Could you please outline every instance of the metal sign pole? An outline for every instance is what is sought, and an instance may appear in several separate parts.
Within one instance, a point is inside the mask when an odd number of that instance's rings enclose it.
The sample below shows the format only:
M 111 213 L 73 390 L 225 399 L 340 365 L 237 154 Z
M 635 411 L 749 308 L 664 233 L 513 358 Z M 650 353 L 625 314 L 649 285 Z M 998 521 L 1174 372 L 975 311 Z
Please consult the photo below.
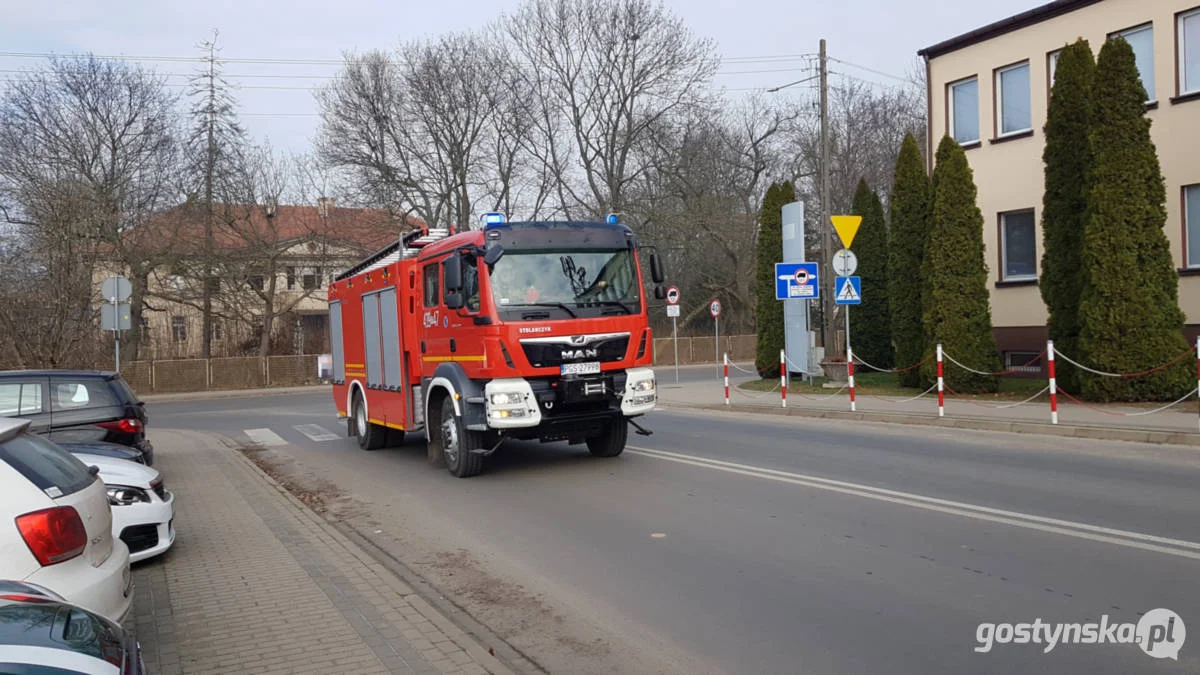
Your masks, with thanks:
M 675 355 L 675 381 L 677 385 L 679 382 L 679 367 L 678 346 L 677 317 L 672 317 L 673 329 L 674 357 Z
M 719 331 L 719 315 L 714 316 L 715 334 L 715 360 L 718 365 L 718 375 L 719 377 L 721 372 L 720 363 L 721 359 L 720 358 Z
M 120 374 L 120 335 L 118 318 L 119 310 L 119 301 L 115 295 L 109 299 L 113 306 L 114 318 L 114 339 L 115 361 L 115 371 Z

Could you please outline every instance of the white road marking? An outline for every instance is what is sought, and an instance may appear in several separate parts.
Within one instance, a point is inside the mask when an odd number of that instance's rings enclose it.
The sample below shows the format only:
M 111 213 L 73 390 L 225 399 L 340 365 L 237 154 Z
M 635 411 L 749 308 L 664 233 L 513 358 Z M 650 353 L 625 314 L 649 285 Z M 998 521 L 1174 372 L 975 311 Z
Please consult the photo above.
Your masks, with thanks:
M 243 431 L 250 440 L 255 443 L 266 446 L 285 445 L 286 441 L 268 428 L 258 428 L 256 429 L 246 429 Z
M 646 456 L 735 474 L 815 488 L 955 515 L 1129 547 L 1192 559 L 1200 560 L 1200 543 L 1034 515 L 930 497 L 819 477 L 639 447 L 627 446 L 627 451 Z
M 336 434 L 331 432 L 316 424 L 305 424 L 301 425 L 294 425 L 294 428 L 314 442 L 320 442 L 336 440 L 340 437 Z

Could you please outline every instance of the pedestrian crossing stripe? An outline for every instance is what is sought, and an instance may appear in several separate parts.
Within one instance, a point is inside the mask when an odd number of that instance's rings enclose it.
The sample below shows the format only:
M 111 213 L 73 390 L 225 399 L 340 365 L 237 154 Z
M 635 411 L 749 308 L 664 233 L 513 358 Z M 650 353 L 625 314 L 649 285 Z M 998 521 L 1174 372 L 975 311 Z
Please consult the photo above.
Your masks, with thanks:
M 860 296 L 856 291 L 853 284 L 847 277 L 843 282 L 837 296 L 837 300 L 842 301 L 849 301 L 860 300 Z

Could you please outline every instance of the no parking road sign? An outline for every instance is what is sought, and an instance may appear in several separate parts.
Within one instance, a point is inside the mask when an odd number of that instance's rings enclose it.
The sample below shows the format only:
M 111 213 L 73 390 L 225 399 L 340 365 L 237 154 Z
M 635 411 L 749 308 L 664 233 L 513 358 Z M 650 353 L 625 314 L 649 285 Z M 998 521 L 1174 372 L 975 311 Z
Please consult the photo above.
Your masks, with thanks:
M 820 291 L 817 263 L 775 263 L 776 289 L 776 299 L 780 300 L 797 299 L 819 299 Z
M 680 298 L 680 292 L 678 288 L 674 286 L 672 286 L 667 289 L 666 300 L 669 305 L 678 305 Z

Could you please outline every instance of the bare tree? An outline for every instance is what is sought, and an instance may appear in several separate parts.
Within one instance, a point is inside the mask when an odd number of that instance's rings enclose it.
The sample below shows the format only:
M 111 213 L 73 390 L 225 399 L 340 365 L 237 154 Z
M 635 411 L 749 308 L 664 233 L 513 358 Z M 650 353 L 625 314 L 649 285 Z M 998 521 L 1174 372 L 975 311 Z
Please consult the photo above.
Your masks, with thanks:
M 79 57 L 50 60 L 46 67 L 16 79 L 0 98 L 0 215 L 12 228 L 12 250 L 23 251 L 19 274 L 8 278 L 15 285 L 2 289 L 7 299 L 0 303 L 0 318 L 10 335 L 18 335 L 16 350 L 25 364 L 61 364 L 80 353 L 80 345 L 94 339 L 93 282 L 99 264 L 128 273 L 133 283 L 132 314 L 138 322 L 146 289 L 146 272 L 161 252 L 142 247 L 129 233 L 175 196 L 173 190 L 177 156 L 176 131 L 173 123 L 176 98 L 168 92 L 161 76 L 121 61 Z M 134 332 L 129 349 L 136 358 L 139 336 Z
M 678 18 L 650 0 L 531 0 L 504 21 L 529 91 L 541 106 L 539 121 L 546 166 L 554 167 L 564 209 L 598 213 L 624 211 L 624 192 L 647 169 L 635 161 L 635 150 L 661 121 L 700 103 L 717 65 L 714 42 L 695 38 Z

